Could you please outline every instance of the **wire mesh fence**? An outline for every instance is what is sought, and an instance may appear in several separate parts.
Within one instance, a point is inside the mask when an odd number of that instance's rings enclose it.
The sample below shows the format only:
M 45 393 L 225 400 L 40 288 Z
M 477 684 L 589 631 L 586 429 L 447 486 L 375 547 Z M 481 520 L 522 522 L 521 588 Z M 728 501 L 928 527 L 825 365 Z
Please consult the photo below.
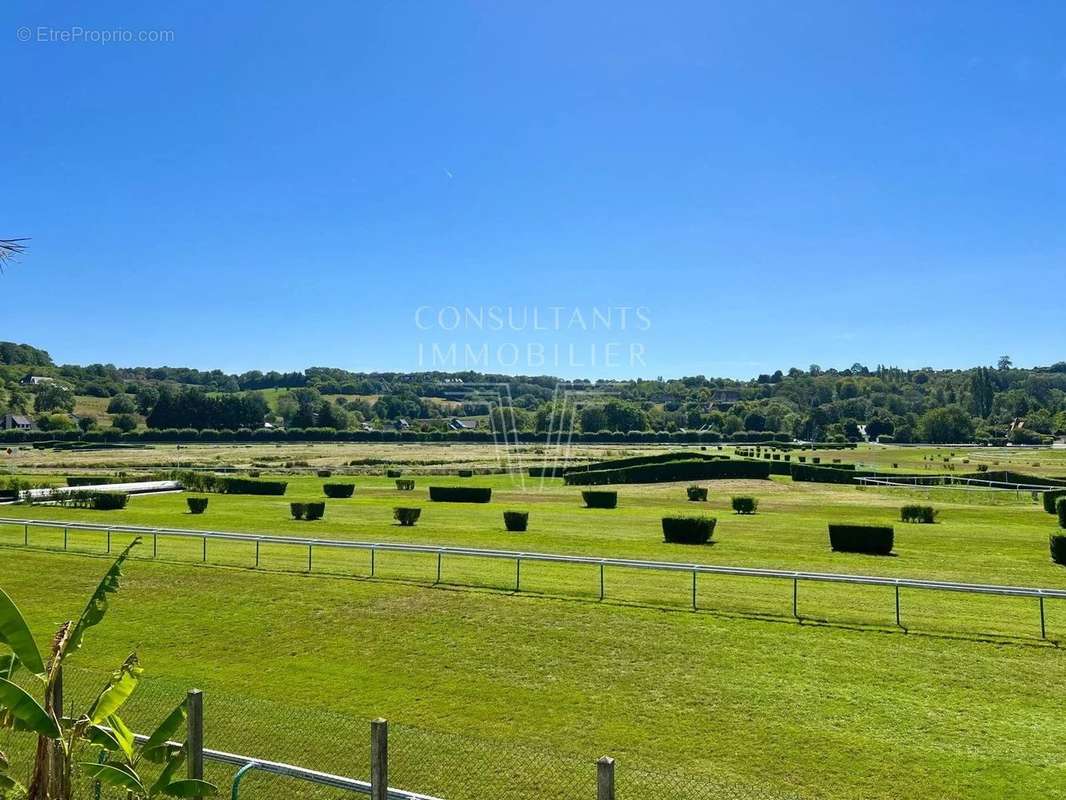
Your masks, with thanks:
M 271 700 L 263 701 L 208 691 L 204 701 L 204 743 L 208 750 L 242 755 L 235 763 L 220 763 L 209 756 L 205 759 L 205 778 L 219 787 L 219 796 L 251 800 L 286 798 L 325 800 L 353 797 L 353 792 L 254 768 L 239 776 L 237 794 L 231 794 L 242 762 L 256 760 L 278 762 L 364 781 L 371 779 L 369 720 L 336 712 Z M 389 725 L 388 755 L 389 786 L 445 800 L 590 800 L 597 797 L 597 755 L 559 752 L 556 748 L 423 729 L 419 727 L 393 723 Z M 620 800 L 778 800 L 794 797 L 759 786 L 742 784 L 723 776 L 675 769 L 653 769 L 628 756 L 617 763 L 614 796 Z M 163 678 L 145 677 L 120 713 L 129 728 L 140 734 L 149 734 L 184 697 L 188 688 Z M 64 714 L 75 717 L 85 712 L 109 680 L 107 671 L 67 666 L 64 676 Z M 16 777 L 27 775 L 35 743 L 33 735 L 0 729 L 0 749 L 8 755 Z M 77 772 L 76 797 L 126 800 L 126 792 L 95 787 L 85 776 Z M 78 761 L 94 761 L 97 753 L 86 750 Z M 33 680 L 24 675 L 19 682 L 33 692 Z M 270 705 L 272 714 L 263 714 L 265 703 Z

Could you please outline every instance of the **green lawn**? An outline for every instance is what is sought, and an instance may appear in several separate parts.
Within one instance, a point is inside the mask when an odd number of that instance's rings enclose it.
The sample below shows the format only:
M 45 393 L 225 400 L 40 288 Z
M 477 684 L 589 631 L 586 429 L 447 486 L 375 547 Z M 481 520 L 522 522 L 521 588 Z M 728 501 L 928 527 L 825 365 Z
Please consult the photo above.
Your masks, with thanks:
M 361 776 L 366 770 L 367 719 L 381 714 L 393 722 L 394 784 L 456 800 L 468 797 L 563 798 L 592 797 L 593 758 L 608 752 L 619 759 L 621 798 L 661 797 L 992 798 L 1066 797 L 1066 753 L 1059 687 L 1066 678 L 1066 658 L 1056 643 L 1066 634 L 1066 602 L 1047 603 L 1050 642 L 1040 641 L 1036 603 L 1030 600 L 904 591 L 904 633 L 895 627 L 891 589 L 801 584 L 801 623 L 791 618 L 791 583 L 713 576 L 699 578 L 699 612 L 690 610 L 690 576 L 608 570 L 606 602 L 600 602 L 595 568 L 524 563 L 521 593 L 513 593 L 514 563 L 447 558 L 439 587 L 434 556 L 379 554 L 373 581 L 365 553 L 322 549 L 314 554 L 314 575 L 305 575 L 307 551 L 279 544 L 263 548 L 262 570 L 251 570 L 252 546 L 209 543 L 209 565 L 200 565 L 201 543 L 163 540 L 158 561 L 136 559 L 112 616 L 78 657 L 88 671 L 112 666 L 137 642 L 151 676 L 143 713 L 163 711 L 164 699 L 195 683 L 208 691 L 209 745 Z M 229 530 L 373 541 L 405 541 L 605 556 L 1065 587 L 1066 570 L 1050 563 L 1046 543 L 1055 521 L 1028 497 L 931 493 L 942 515 L 935 526 L 896 524 L 895 558 L 834 554 L 827 545 L 827 520 L 892 522 L 900 504 L 927 496 L 920 493 L 774 481 L 708 482 L 712 501 L 701 505 L 684 500 L 684 484 L 621 487 L 618 510 L 584 510 L 577 488 L 498 475 L 467 479 L 417 476 L 415 492 L 397 492 L 391 479 L 358 475 L 352 500 L 328 500 L 325 520 L 308 523 L 289 519 L 288 502 L 319 497 L 324 479 L 291 475 L 287 497 L 212 496 L 205 516 L 188 515 L 183 494 L 135 497 L 121 513 L 6 505 L 0 515 Z M 42 552 L 62 545 L 61 530 L 31 530 L 31 550 L 22 549 L 22 527 L 1 526 L 0 581 L 31 617 L 41 639 L 75 610 L 104 568 L 99 535 L 71 534 L 72 553 Z M 663 545 L 659 521 L 664 514 L 699 510 L 719 517 L 714 546 Z M 425 492 L 429 484 L 493 485 L 492 504 L 431 504 Z M 422 506 L 423 520 L 411 530 L 393 525 L 390 509 L 397 504 Z M 530 532 L 512 535 L 503 529 L 502 510 L 529 509 Z M 727 510 L 732 493 L 759 497 L 759 514 L 740 518 Z M 657 773 L 684 774 L 687 788 L 668 789 Z M 255 796 L 284 796 L 265 780 Z

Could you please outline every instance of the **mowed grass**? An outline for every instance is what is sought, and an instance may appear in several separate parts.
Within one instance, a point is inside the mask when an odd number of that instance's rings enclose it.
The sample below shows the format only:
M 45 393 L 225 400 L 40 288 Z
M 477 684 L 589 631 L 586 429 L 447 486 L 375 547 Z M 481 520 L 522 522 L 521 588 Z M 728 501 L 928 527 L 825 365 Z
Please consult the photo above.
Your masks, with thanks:
M 110 669 L 138 642 L 153 708 L 130 711 L 136 727 L 144 728 L 190 685 L 205 689 L 209 746 L 365 777 L 369 718 L 381 715 L 393 723 L 393 784 L 458 800 L 485 796 L 485 787 L 510 787 L 492 796 L 560 799 L 589 795 L 594 757 L 608 752 L 618 758 L 621 797 L 689 798 L 685 782 L 753 787 L 750 792 L 707 794 L 712 797 L 927 798 L 1066 798 L 1066 753 L 1059 688 L 1066 677 L 1066 656 L 1057 648 L 1028 643 L 897 633 L 525 595 L 316 575 L 306 576 L 191 564 L 134 561 L 103 625 L 94 629 L 73 663 L 83 670 Z M 61 620 L 74 616 L 108 564 L 104 557 L 8 549 L 0 551 L 0 583 L 17 600 L 43 642 Z M 679 777 L 674 788 L 633 790 L 638 767 Z M 293 786 L 287 795 L 274 791 L 247 797 L 312 796 Z M 538 791 L 519 794 L 515 786 L 539 786 Z
M 1039 639 L 1039 608 L 1034 600 L 903 590 L 903 631 L 895 627 L 893 592 L 888 588 L 801 583 L 798 621 L 792 618 L 792 582 L 703 575 L 697 581 L 698 611 L 691 610 L 691 575 L 608 568 L 602 603 L 597 567 L 523 563 L 519 593 L 513 561 L 445 557 L 438 586 L 435 555 L 377 553 L 373 581 L 367 552 L 316 547 L 308 576 L 306 547 L 263 545 L 256 571 L 253 545 L 209 542 L 205 566 L 201 539 L 163 539 L 153 563 L 149 537 L 128 569 L 129 581 L 108 620 L 78 659 L 88 669 L 110 668 L 137 642 L 148 667 L 154 715 L 144 715 L 144 728 L 165 709 L 161 697 L 198 684 L 209 692 L 209 745 L 359 776 L 366 772 L 366 720 L 385 715 L 395 724 L 393 784 L 455 800 L 485 796 L 562 798 L 587 795 L 596 755 L 619 757 L 621 797 L 698 798 L 696 790 L 636 782 L 636 769 L 681 774 L 698 785 L 754 787 L 708 794 L 717 797 L 1066 797 L 1066 742 L 1061 714 L 1066 602 L 1046 603 L 1047 642 Z M 772 481 L 709 481 L 710 503 L 688 503 L 684 483 L 621 487 L 618 510 L 584 509 L 578 487 L 505 475 L 466 477 L 413 475 L 415 491 L 399 492 L 391 478 L 290 476 L 286 497 L 211 495 L 206 515 L 187 514 L 184 493 L 132 498 L 124 512 L 96 512 L 40 506 L 3 506 L 0 516 L 223 530 L 380 542 L 402 542 L 1066 588 L 1066 570 L 1049 562 L 1047 539 L 1056 522 L 1024 493 L 987 496 L 940 490 L 931 493 Z M 31 550 L 22 549 L 23 527 L 3 524 L 0 537 L 0 582 L 29 614 L 42 641 L 57 623 L 73 614 L 105 567 L 102 534 L 70 532 L 65 554 L 33 548 L 63 548 L 63 529 L 30 529 Z M 834 553 L 828 547 L 827 521 L 892 523 L 896 531 L 896 555 L 888 558 Z M 663 544 L 660 517 L 681 512 L 717 516 L 716 545 L 701 547 Z M 352 499 L 326 499 L 326 517 L 314 523 L 291 520 L 288 502 L 321 498 L 324 482 L 355 482 Z M 490 505 L 431 503 L 428 485 L 492 486 Z M 936 525 L 905 525 L 897 520 L 901 503 L 928 500 L 942 511 Z M 501 515 L 506 508 L 530 511 L 528 533 L 506 533 Z M 422 506 L 419 526 L 402 529 L 391 520 L 395 505 Z M 759 497 L 759 514 L 737 517 L 728 508 L 734 493 Z M 115 533 L 115 551 L 130 539 Z

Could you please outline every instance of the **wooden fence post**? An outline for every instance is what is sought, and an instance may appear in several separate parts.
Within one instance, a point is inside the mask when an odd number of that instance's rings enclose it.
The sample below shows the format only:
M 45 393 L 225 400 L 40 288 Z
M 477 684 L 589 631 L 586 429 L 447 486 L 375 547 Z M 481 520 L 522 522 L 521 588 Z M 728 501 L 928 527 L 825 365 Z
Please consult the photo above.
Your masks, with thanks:
M 607 755 L 598 760 L 597 765 L 597 800 L 615 800 L 615 760 Z
M 371 800 L 387 800 L 388 790 L 388 724 L 386 720 L 381 718 L 371 721 Z
M 187 778 L 203 780 L 203 763 L 204 737 L 203 714 L 203 691 L 198 689 L 190 689 L 187 694 L 187 751 L 186 755 L 187 763 Z

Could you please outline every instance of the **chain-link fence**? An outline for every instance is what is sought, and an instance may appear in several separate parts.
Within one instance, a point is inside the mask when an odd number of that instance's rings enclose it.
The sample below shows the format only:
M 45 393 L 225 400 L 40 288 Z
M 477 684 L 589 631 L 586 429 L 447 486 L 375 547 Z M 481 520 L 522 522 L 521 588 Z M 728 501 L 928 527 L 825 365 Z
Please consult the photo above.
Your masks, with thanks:
M 391 787 L 447 800 L 593 800 L 597 795 L 597 754 L 564 753 L 552 748 L 429 730 L 393 722 L 388 727 L 388 774 Z M 240 765 L 255 760 L 277 762 L 369 782 L 371 773 L 370 721 L 326 710 L 286 704 L 286 700 L 262 701 L 207 691 L 204 701 L 205 778 L 219 787 L 219 796 L 230 796 Z M 725 776 L 674 769 L 664 772 L 629 756 L 619 759 L 615 769 L 615 795 L 620 800 L 783 800 L 788 795 L 757 786 L 740 784 Z M 149 734 L 185 696 L 187 688 L 162 678 L 144 677 L 120 714 L 128 727 L 140 734 Z M 238 800 L 264 800 L 289 797 L 323 800 L 353 796 L 351 791 L 252 768 L 239 776 Z M 67 667 L 64 677 L 64 713 L 70 717 L 84 713 L 110 676 L 103 671 Z M 5 730 L 0 731 L 0 748 L 10 757 L 16 777 L 26 774 L 36 740 L 31 735 Z M 125 792 L 97 790 L 87 778 L 78 778 L 78 797 L 125 800 Z M 209 751 L 241 755 L 222 764 Z M 262 714 L 263 702 L 270 702 L 272 714 Z M 80 761 L 96 759 L 94 752 L 86 751 Z M 21 682 L 32 690 L 32 682 L 24 677 Z M 280 707 L 291 713 L 276 714 Z

